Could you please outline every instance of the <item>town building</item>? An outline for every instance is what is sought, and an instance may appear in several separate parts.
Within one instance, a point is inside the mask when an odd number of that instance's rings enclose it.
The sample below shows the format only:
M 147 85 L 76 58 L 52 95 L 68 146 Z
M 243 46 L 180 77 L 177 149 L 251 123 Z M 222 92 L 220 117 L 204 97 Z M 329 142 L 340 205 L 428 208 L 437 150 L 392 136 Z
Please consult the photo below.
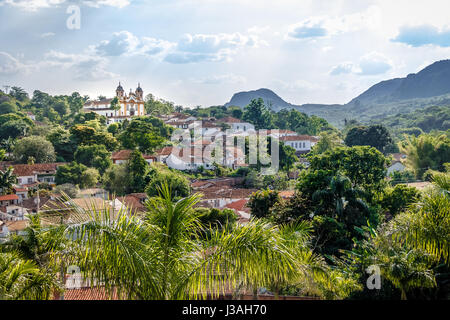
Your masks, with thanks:
M 319 139 L 317 137 L 306 135 L 286 135 L 288 136 L 283 136 L 278 139 L 283 142 L 285 143 L 283 144 L 290 146 L 295 149 L 297 154 L 302 154 L 310 152 L 312 147 L 317 143 Z
M 231 127 L 229 128 L 234 131 L 245 131 L 243 132 L 250 131 L 254 131 L 255 129 L 254 125 L 250 123 L 241 120 L 233 117 L 226 117 L 217 120 L 218 123 L 224 123 Z
M 13 173 L 17 178 L 17 183 L 20 188 L 37 185 L 39 183 L 47 183 L 54 186 L 56 172 L 59 166 L 66 164 L 67 163 L 42 163 L 40 164 L 20 164 L 10 165 L 13 169 Z M 1 169 L 4 170 L 9 166 L 3 165 Z M 25 191 L 19 191 L 22 193 Z
M 131 88 L 128 96 L 119 82 L 119 85 L 116 90 L 116 96 L 119 102 L 120 107 L 116 110 L 111 107 L 111 103 L 114 98 L 105 99 L 98 101 L 90 101 L 85 104 L 83 108 L 84 112 L 94 112 L 107 118 L 107 123 L 110 124 L 124 121 L 126 119 L 130 121 L 133 116 L 142 116 L 146 114 L 144 104 L 144 95 L 139 83 L 134 93 Z
M 114 152 L 111 157 L 113 163 L 115 164 L 119 164 L 127 162 L 130 158 L 131 154 L 134 150 L 119 150 L 121 151 Z M 141 154 L 147 163 L 151 164 L 151 163 L 156 161 L 157 160 L 155 156 L 145 154 Z

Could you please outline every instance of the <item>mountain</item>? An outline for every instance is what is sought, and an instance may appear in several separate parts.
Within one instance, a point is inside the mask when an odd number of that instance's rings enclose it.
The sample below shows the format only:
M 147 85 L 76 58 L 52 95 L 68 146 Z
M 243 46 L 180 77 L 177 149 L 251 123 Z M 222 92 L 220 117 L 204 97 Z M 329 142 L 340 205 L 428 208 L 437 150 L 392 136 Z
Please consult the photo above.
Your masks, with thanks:
M 428 66 L 416 74 L 410 74 L 406 77 L 383 81 L 373 86 L 350 102 L 351 103 L 358 101 L 363 104 L 376 104 L 406 100 L 418 98 L 427 98 L 450 94 L 450 60 L 440 60 Z
M 244 107 L 249 104 L 251 100 L 255 99 L 262 98 L 267 106 L 270 106 L 271 110 L 277 111 L 286 108 L 291 108 L 295 106 L 287 102 L 277 95 L 276 93 L 269 89 L 261 88 L 261 89 L 250 91 L 245 92 L 241 92 L 234 94 L 229 102 L 224 105 L 227 106 L 235 106 Z
M 354 119 L 364 123 L 372 122 L 381 117 L 385 117 L 412 112 L 416 110 L 435 105 L 450 106 L 450 60 L 441 60 L 432 64 L 415 74 L 410 74 L 404 78 L 397 78 L 377 83 L 345 105 L 333 104 L 335 105 L 313 104 L 296 105 L 285 101 L 270 89 L 263 89 L 236 93 L 225 106 L 233 105 L 243 107 L 249 104 L 252 99 L 261 98 L 275 111 L 287 108 L 293 108 L 310 115 L 316 115 L 324 118 L 337 127 L 342 127 L 345 119 Z

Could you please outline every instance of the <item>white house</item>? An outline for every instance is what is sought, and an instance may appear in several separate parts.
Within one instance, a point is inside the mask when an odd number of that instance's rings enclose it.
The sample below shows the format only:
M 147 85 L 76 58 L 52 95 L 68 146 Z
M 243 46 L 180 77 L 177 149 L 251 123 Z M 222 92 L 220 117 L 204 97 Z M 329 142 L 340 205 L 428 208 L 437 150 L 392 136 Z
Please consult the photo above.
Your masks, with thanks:
M 23 218 L 28 214 L 27 210 L 23 207 L 16 205 L 10 205 L 6 206 L 0 207 L 0 220 L 4 221 L 17 221 L 25 219 Z
M 407 168 L 406 167 L 403 163 L 407 156 L 405 154 L 399 153 L 394 153 L 390 156 L 392 156 L 393 160 L 389 167 L 387 169 L 387 174 L 388 176 L 394 172 L 399 171 L 403 171 Z
M 111 157 L 113 163 L 115 164 L 119 164 L 127 162 L 130 158 L 131 154 L 134 150 L 119 150 L 121 151 L 114 152 Z M 147 163 L 151 164 L 151 163 L 156 161 L 156 157 L 154 156 L 149 155 L 145 154 L 141 154 Z
M 289 136 L 297 136 L 297 134 L 295 131 L 280 129 L 278 130 L 267 130 L 267 135 L 274 138 L 279 138 Z
M 284 142 L 284 144 L 290 146 L 296 150 L 296 152 L 301 153 L 305 153 L 309 152 L 314 145 L 319 141 L 316 137 L 305 135 L 296 135 L 294 136 L 286 136 L 280 137 L 280 141 Z
M 402 162 L 398 161 L 394 161 L 387 169 L 387 175 L 389 175 L 396 171 L 401 172 L 405 170 L 406 168 L 406 167 Z
M 255 129 L 254 125 L 252 124 L 233 117 L 227 117 L 217 120 L 217 122 L 222 123 L 224 123 L 230 126 L 230 128 L 234 131 L 245 131 L 243 132 L 250 131 L 254 131 Z
M 194 134 L 201 133 L 202 136 L 207 139 L 214 136 L 220 132 L 221 130 L 220 126 L 215 123 L 211 121 L 205 121 L 201 120 L 203 121 L 195 121 L 188 126 L 189 129 L 194 129 Z
M 43 163 L 41 164 L 24 164 L 12 165 L 13 170 L 13 174 L 17 177 L 17 184 L 21 187 L 28 185 L 32 185 L 38 182 L 45 183 L 54 184 L 56 172 L 58 167 L 66 163 Z
M 25 235 L 24 231 L 27 227 L 29 223 L 29 220 L 25 219 L 23 220 L 11 221 L 5 222 L 1 222 L 0 220 L 0 239 L 4 239 L 8 238 L 11 234 L 21 235 Z

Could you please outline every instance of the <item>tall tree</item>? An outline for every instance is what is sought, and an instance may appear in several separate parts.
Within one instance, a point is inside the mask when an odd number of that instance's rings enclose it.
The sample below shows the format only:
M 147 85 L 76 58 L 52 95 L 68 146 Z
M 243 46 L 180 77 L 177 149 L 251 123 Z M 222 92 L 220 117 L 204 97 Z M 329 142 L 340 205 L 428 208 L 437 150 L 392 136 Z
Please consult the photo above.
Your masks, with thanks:
M 28 93 L 22 88 L 21 87 L 13 86 L 10 91 L 9 94 L 17 100 L 23 102 L 28 99 L 29 99 Z
M 0 170 L 0 191 L 2 195 L 9 194 L 12 190 L 13 185 L 16 183 L 17 179 L 13 172 L 13 169 L 14 168 L 10 167 L 5 170 Z
M 405 137 L 405 140 L 399 143 L 399 149 L 407 155 L 407 163 L 414 171 L 417 178 L 422 178 L 424 173 L 429 169 L 441 171 L 444 171 L 444 164 L 450 160 L 450 138 L 443 134 L 439 135 L 423 134 L 418 137 L 410 136 Z
M 29 136 L 31 137 L 26 137 L 20 140 L 15 144 L 13 152 L 15 159 L 19 162 L 23 163 L 27 163 L 29 158 L 33 156 L 35 163 L 50 163 L 55 161 L 56 159 L 55 151 L 53 145 L 47 140 L 43 137 L 37 136 Z
M 128 162 L 130 185 L 131 189 L 130 192 L 144 192 L 146 187 L 147 179 L 147 174 L 149 170 L 148 164 L 143 157 L 141 152 L 134 150 L 131 154 Z
M 266 107 L 262 98 L 254 99 L 245 107 L 242 119 L 255 125 L 255 129 L 272 129 L 272 120 L 270 112 L 268 108 Z
M 111 156 L 111 152 L 108 151 L 104 145 L 99 145 L 93 144 L 95 145 L 82 145 L 78 147 L 74 155 L 74 159 L 79 163 L 81 163 L 89 167 L 95 168 L 99 170 L 100 174 L 103 174 L 107 168 L 109 168 L 112 164 Z
M 350 129 L 346 136 L 345 140 L 345 144 L 350 147 L 359 145 L 360 146 L 370 146 L 374 147 L 381 152 L 385 154 L 388 150 L 388 148 L 392 145 L 393 141 L 388 130 L 384 126 L 380 125 L 373 125 L 368 127 L 364 126 L 354 127 Z

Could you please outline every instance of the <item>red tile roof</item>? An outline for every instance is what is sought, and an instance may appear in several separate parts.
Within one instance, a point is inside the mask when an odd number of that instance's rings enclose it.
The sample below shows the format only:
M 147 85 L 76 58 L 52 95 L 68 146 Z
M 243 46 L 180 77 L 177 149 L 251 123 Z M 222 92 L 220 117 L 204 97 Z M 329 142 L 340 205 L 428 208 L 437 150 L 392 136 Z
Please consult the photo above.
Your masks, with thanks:
M 295 131 L 282 129 L 271 129 L 273 130 L 267 130 L 267 134 L 275 133 L 276 131 L 277 130 L 278 130 L 279 135 L 280 134 L 293 134 L 297 135 L 297 133 Z
M 281 141 L 306 141 L 317 142 L 318 140 L 318 139 L 312 136 L 306 135 L 300 135 L 296 136 L 285 136 L 280 138 Z
M 131 154 L 134 151 L 132 150 L 119 150 L 121 151 L 114 152 L 111 157 L 112 160 L 127 160 L 129 159 Z M 155 159 L 155 157 L 150 155 L 143 154 L 144 159 Z
M 242 123 L 243 121 L 239 119 L 232 117 L 225 117 L 217 120 L 218 122 L 231 123 Z
M 28 227 L 29 221 L 27 220 L 20 220 L 16 221 L 6 222 L 5 224 L 9 231 L 22 231 Z
M 105 288 L 92 288 L 88 287 L 86 288 L 72 289 L 68 289 L 64 291 L 64 300 L 119 300 L 118 294 L 117 294 L 116 290 L 109 294 L 106 292 Z M 53 299 L 57 300 L 58 296 Z
M 240 200 L 235 201 L 226 205 L 225 207 L 228 208 L 233 209 L 239 211 L 247 211 L 250 209 L 246 207 L 248 200 L 244 199 L 240 199 Z
M 49 173 L 53 174 L 56 173 L 58 167 L 62 165 L 65 165 L 66 163 L 61 162 L 59 163 L 52 163 L 32 164 L 34 165 L 26 164 L 22 164 L 10 165 L 14 168 L 13 174 L 20 177 L 21 176 L 32 176 L 37 173 Z
M 6 201 L 17 200 L 20 198 L 15 194 L 9 194 L 11 195 L 6 195 L 0 196 L 0 201 Z
M 173 147 L 172 146 L 168 146 L 166 147 L 165 147 L 154 152 L 158 156 L 167 156 L 171 154 L 173 149 Z

